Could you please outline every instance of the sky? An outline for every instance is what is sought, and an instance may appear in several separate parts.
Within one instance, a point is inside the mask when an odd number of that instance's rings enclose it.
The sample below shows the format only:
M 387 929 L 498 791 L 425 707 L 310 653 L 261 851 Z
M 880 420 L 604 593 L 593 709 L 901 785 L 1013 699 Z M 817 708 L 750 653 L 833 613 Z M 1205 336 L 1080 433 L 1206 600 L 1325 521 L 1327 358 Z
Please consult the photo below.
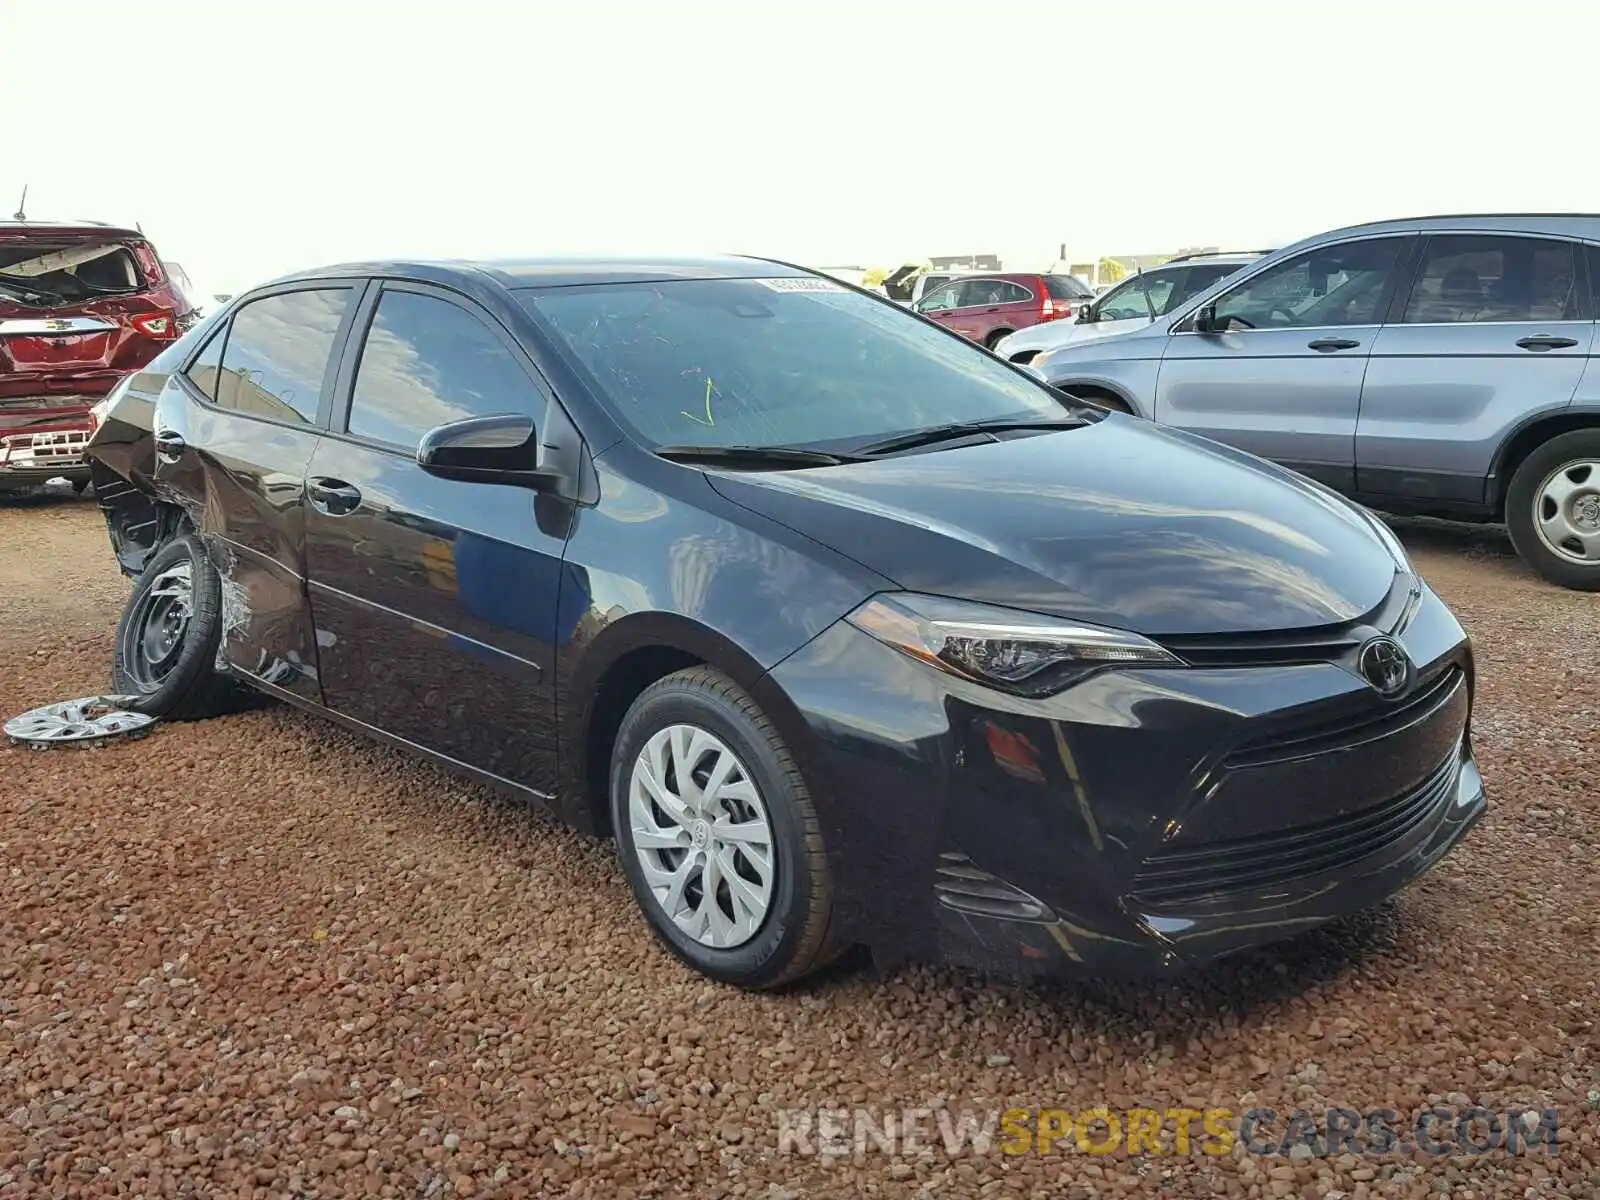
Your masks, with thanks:
M 551 253 L 730 252 L 769 255 L 817 266 L 887 266 L 936 255 L 997 252 L 1009 260 L 1157 252 L 1198 245 L 1261 249 L 1346 223 L 1431 212 L 1600 210 L 1594 71 L 1600 6 L 1581 3 L 1154 2 L 946 3 L 936 0 L 441 2 L 234 0 L 30 4 L 0 2 L 0 43 L 28 80 L 0 127 L 0 216 L 9 216 L 26 183 L 28 216 L 135 223 L 209 296 L 303 267 L 378 256 L 477 257 Z M 73 55 L 72 25 L 84 30 L 81 59 Z

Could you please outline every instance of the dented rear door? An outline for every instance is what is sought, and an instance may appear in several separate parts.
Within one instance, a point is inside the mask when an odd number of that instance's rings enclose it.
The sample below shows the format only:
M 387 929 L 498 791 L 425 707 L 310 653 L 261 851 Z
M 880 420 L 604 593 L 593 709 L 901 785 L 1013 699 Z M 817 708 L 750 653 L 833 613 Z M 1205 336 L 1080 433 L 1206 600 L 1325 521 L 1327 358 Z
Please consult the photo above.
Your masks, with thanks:
M 157 400 L 155 420 L 155 488 L 159 496 L 182 506 L 203 537 L 223 580 L 224 638 L 220 654 L 230 667 L 310 701 L 322 702 L 316 644 L 305 584 L 304 510 L 305 470 L 319 442 L 333 362 L 361 284 L 317 282 L 261 293 L 240 305 Z

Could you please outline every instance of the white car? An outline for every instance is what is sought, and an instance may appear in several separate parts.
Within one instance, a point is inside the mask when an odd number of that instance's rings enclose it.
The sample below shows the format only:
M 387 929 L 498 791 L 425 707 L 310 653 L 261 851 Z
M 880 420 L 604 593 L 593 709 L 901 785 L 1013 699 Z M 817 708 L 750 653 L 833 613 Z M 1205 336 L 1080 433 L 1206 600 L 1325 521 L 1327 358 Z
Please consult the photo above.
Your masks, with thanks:
M 1260 257 L 1259 253 L 1194 255 L 1181 257 L 1148 269 L 1118 283 L 1095 298 L 1074 321 L 1053 321 L 1029 326 L 1003 338 L 993 347 L 995 353 L 1013 362 L 1025 365 L 1040 353 L 1085 340 L 1102 338 L 1144 326 L 1187 298 Z

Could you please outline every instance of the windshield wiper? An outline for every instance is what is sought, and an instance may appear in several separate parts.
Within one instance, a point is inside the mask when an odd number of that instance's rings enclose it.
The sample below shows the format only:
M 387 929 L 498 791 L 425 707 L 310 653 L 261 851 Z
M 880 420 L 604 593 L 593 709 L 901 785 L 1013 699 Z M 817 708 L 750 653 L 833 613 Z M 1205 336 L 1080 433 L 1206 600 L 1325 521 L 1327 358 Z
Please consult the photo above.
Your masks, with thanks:
M 705 445 L 667 445 L 658 447 L 653 451 L 657 456 L 674 461 L 757 466 L 827 466 L 862 461 L 859 457 L 805 449 L 801 447 L 737 445 L 727 446 Z
M 1035 418 L 1031 419 L 1002 419 L 952 423 L 928 428 L 885 439 L 862 446 L 856 452 L 864 456 L 877 456 L 902 450 L 915 448 L 977 435 L 1016 430 L 1049 430 L 1079 427 L 1083 422 L 1073 418 L 1051 420 Z

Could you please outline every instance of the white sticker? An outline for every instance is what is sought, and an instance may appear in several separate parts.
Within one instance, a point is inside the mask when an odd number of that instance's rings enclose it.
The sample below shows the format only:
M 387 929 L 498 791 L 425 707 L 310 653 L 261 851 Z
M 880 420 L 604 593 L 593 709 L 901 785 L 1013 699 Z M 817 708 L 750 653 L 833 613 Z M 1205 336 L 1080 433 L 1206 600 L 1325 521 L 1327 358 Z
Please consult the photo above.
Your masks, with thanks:
M 815 277 L 784 277 L 780 278 L 765 278 L 754 280 L 775 291 L 784 292 L 842 292 L 848 290 L 844 285 L 834 280 Z

